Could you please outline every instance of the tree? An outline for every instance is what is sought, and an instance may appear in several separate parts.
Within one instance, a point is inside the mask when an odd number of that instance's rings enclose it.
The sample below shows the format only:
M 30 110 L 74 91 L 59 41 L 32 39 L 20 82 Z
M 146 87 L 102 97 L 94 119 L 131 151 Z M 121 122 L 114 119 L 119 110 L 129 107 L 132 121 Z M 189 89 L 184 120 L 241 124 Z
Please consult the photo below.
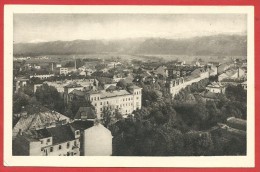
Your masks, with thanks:
M 58 112 L 63 113 L 65 107 L 63 103 L 63 100 L 60 95 L 56 88 L 52 86 L 46 85 L 48 84 L 43 84 L 42 86 L 38 87 L 35 93 L 35 96 L 37 100 L 38 101 L 44 106 L 45 106 L 50 109 L 54 110 Z
M 26 106 L 29 104 L 29 101 L 28 97 L 27 97 L 23 94 L 21 94 L 17 93 L 19 94 L 14 94 L 13 99 L 13 112 L 14 114 L 22 112 L 21 111 L 23 106 L 25 107 Z
M 87 101 L 84 97 L 82 98 L 76 98 L 74 97 L 68 106 L 69 110 L 70 109 L 72 113 L 73 114 L 75 115 L 78 111 L 80 107 L 90 107 L 94 109 L 94 108 L 90 101 Z
M 103 110 L 101 114 L 102 119 L 101 122 L 102 122 L 104 126 L 108 128 L 112 121 L 112 117 L 113 119 L 112 114 L 112 113 L 110 109 L 108 108 L 103 108 Z
M 245 102 L 247 101 L 247 93 L 243 88 L 241 85 L 236 85 L 238 86 L 228 86 L 225 91 L 225 93 L 226 97 L 232 101 L 236 101 Z
M 118 87 L 123 88 L 121 89 L 126 89 L 127 85 L 126 81 L 123 79 L 122 79 L 115 85 Z

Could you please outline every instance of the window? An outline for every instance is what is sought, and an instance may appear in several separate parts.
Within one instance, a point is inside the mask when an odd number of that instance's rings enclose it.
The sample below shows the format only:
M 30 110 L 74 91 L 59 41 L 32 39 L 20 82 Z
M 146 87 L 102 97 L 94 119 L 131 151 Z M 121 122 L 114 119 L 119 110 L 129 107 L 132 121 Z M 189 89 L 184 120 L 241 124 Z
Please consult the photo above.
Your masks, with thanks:
M 101 111 L 104 109 L 100 108 L 100 112 Z
M 97 106 L 97 103 L 95 103 L 95 106 Z
M 47 142 L 50 142 L 50 139 L 47 139 Z
M 70 142 L 67 143 L 67 148 L 71 147 L 70 146 Z
M 43 140 L 41 140 L 41 144 L 43 144 Z
M 62 147 L 60 144 L 58 148 L 59 150 L 63 148 Z
M 76 131 L 76 135 L 79 135 L 81 133 L 78 131 Z
M 53 152 L 53 147 L 50 147 L 50 152 Z
M 102 105 L 102 102 L 100 102 L 100 105 Z

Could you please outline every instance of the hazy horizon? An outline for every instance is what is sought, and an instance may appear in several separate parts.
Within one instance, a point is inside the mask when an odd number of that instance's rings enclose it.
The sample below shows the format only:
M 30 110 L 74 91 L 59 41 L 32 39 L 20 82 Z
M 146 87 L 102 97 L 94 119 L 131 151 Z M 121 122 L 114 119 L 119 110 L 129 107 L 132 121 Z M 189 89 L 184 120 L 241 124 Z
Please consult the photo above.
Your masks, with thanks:
M 181 39 L 206 36 L 219 35 L 246 35 L 247 31 L 247 15 L 243 14 L 14 14 L 14 43 L 33 43 L 40 42 L 63 41 L 86 40 L 111 40 L 134 39 L 158 38 L 173 39 Z

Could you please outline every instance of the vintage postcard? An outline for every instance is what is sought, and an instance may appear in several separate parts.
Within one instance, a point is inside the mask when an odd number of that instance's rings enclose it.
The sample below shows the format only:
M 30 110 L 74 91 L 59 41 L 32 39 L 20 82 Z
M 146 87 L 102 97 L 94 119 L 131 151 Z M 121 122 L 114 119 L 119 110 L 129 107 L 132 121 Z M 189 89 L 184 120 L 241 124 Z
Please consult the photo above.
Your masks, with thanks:
M 249 6 L 105 6 L 20 5 L 6 5 L 4 11 L 4 166 L 47 166 L 70 167 L 254 167 L 255 144 L 254 69 L 254 8 Z

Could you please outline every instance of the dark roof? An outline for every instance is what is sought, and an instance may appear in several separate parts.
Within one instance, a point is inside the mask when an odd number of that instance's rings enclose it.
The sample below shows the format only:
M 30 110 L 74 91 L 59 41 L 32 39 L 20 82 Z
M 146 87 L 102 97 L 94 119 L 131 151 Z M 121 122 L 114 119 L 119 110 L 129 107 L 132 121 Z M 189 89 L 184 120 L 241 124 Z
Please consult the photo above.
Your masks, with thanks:
M 247 121 L 245 120 L 233 117 L 231 117 L 227 119 L 227 125 L 236 129 L 242 130 L 246 131 L 247 125 Z
M 68 125 L 62 125 L 60 126 L 59 126 L 51 128 L 47 128 L 48 132 L 50 132 L 53 138 L 53 142 L 54 146 L 56 144 L 62 143 L 73 140 L 75 139 L 75 135 L 72 131 L 71 127 Z
M 117 90 L 117 87 L 113 85 L 111 85 L 105 90 L 108 91 L 112 91 Z
M 90 107 L 80 107 L 78 111 L 74 117 L 74 119 L 79 119 L 84 120 L 91 119 L 95 119 L 96 117 L 95 111 Z
M 74 90 L 69 93 L 69 94 L 73 94 L 79 96 L 85 96 L 85 92 L 83 91 L 74 89 Z
M 68 88 L 71 88 L 82 87 L 82 85 L 75 83 L 77 82 L 73 82 L 71 83 L 70 83 L 64 87 Z
M 31 134 L 32 133 L 34 138 L 39 139 L 51 137 L 51 133 L 45 128 L 46 129 L 34 130 L 30 130 Z
M 201 93 L 201 96 L 205 98 L 213 99 L 217 99 L 219 95 L 218 93 L 213 93 L 209 91 L 205 91 Z
M 75 121 L 72 123 L 70 123 L 71 128 L 72 127 L 76 130 L 81 130 L 82 131 L 91 127 L 94 126 L 94 121 Z

